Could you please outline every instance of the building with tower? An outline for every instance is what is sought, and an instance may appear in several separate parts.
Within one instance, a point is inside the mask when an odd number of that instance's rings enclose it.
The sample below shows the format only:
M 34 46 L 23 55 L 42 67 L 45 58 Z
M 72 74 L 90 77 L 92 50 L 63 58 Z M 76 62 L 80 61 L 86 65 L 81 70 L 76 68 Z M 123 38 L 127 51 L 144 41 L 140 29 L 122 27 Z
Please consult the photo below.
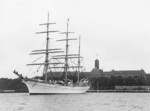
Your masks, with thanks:
M 136 77 L 145 78 L 149 77 L 150 78 L 149 74 L 145 73 L 146 72 L 142 69 L 138 70 L 119 70 L 119 71 L 112 69 L 114 70 L 108 71 L 104 71 L 101 69 L 100 68 L 99 61 L 97 58 L 94 63 L 94 68 L 89 72 L 81 72 L 80 75 L 86 77 L 90 79 L 91 78 L 105 77 L 109 78 L 114 77 L 120 77 L 124 78 L 129 77 Z M 61 72 L 54 72 L 48 75 L 49 76 L 58 78 L 63 76 L 63 73 Z M 78 74 L 75 72 L 72 72 L 68 73 L 68 75 L 76 76 Z
M 102 76 L 102 72 L 104 72 L 100 69 L 99 68 L 99 60 L 97 58 L 95 61 L 95 66 L 92 70 L 90 74 L 89 72 L 91 78 L 92 77 L 101 77 Z
M 123 70 L 117 71 L 113 69 L 112 71 L 107 71 L 105 72 L 101 69 L 99 69 L 99 61 L 97 58 L 95 61 L 95 66 L 92 70 L 89 77 L 109 77 L 107 78 L 116 77 L 124 77 L 122 78 L 129 77 L 135 77 L 146 78 L 147 75 L 143 69 L 139 70 Z

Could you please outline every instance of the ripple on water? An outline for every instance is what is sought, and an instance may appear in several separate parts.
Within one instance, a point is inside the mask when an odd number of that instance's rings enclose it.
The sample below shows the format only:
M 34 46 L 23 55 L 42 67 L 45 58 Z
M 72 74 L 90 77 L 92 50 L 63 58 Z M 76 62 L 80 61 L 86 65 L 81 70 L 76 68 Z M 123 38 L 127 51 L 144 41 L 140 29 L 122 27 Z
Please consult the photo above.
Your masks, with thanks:
M 148 93 L 139 94 L 137 93 L 91 93 L 75 95 L 40 95 L 32 96 L 28 95 L 25 93 L 14 93 L 12 94 L 0 94 L 0 111 L 61 111 L 108 111 L 150 111 L 150 107 L 149 103 L 150 99 L 150 94 Z

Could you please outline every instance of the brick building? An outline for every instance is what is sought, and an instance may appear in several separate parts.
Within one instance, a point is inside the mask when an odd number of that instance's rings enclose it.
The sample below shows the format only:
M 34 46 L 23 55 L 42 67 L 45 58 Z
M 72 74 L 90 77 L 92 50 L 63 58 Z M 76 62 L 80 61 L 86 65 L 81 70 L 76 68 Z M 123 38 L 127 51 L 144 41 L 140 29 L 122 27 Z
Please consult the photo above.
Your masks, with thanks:
M 95 68 L 93 68 L 93 70 L 91 72 L 91 76 L 89 77 L 108 77 L 109 78 L 113 76 L 116 77 L 124 77 L 122 78 L 127 77 L 137 77 L 146 78 L 147 75 L 143 69 L 139 70 L 127 70 L 115 71 L 117 70 L 108 71 L 104 72 L 103 70 L 99 69 L 99 61 L 97 58 L 95 61 Z
M 110 71 L 104 71 L 99 68 L 99 61 L 97 58 L 95 61 L 95 65 L 91 72 L 82 72 L 81 75 L 83 75 L 88 78 L 99 77 L 109 77 L 107 78 L 116 77 L 124 77 L 122 78 L 129 77 L 139 77 L 143 78 L 150 77 L 148 73 L 147 75 L 143 69 L 139 70 L 124 70 L 118 71 L 114 70 Z M 51 73 L 47 76 L 49 77 L 58 77 L 58 78 L 63 76 L 64 73 L 62 72 L 49 72 Z M 68 75 L 71 75 L 76 76 L 77 74 L 77 72 L 69 72 Z

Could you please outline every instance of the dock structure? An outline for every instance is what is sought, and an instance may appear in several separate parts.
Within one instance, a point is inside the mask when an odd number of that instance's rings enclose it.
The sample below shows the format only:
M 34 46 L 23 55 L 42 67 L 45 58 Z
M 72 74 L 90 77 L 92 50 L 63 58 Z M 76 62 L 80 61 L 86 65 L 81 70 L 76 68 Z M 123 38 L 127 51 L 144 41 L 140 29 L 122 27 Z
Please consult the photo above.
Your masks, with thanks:
M 150 90 L 89 90 L 86 92 L 93 93 L 150 93 Z
M 16 91 L 14 90 L 0 90 L 0 93 L 14 93 Z

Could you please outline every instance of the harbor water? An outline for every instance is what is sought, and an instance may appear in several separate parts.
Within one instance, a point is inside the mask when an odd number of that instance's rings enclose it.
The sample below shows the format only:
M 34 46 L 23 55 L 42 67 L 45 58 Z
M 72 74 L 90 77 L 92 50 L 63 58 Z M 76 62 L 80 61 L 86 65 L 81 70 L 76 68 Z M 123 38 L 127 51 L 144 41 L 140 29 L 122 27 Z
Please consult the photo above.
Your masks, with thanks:
M 150 111 L 150 93 L 96 93 L 78 94 L 56 95 L 29 95 L 26 93 L 0 93 L 0 111 Z

